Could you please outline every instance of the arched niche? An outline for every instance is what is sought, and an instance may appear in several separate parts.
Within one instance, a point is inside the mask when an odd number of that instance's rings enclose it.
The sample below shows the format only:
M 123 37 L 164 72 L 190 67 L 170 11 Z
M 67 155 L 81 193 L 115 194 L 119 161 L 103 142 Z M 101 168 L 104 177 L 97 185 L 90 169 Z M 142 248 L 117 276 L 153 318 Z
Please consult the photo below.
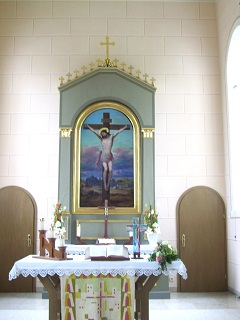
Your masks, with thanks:
M 138 167 L 138 180 L 134 182 L 136 195 L 133 208 L 122 208 L 115 207 L 114 211 L 109 211 L 109 222 L 112 222 L 110 236 L 120 241 L 127 239 L 127 234 L 123 226 L 132 219 L 133 215 L 138 217 L 142 212 L 143 208 L 146 203 L 154 204 L 155 192 L 154 187 L 155 183 L 154 176 L 154 144 L 155 92 L 156 88 L 148 83 L 121 70 L 116 67 L 101 67 L 66 82 L 59 87 L 60 95 L 60 139 L 59 162 L 59 201 L 69 209 L 70 214 L 68 218 L 68 240 L 74 244 L 76 237 L 76 221 L 79 219 L 85 223 L 85 230 L 89 230 L 87 240 L 94 240 L 94 236 L 101 237 L 102 230 L 103 212 L 96 207 L 80 210 L 76 210 L 75 195 L 76 195 L 75 188 L 78 181 L 75 168 L 76 162 L 76 129 L 89 111 L 94 111 L 94 106 L 98 108 L 107 103 L 122 112 L 132 121 L 134 136 L 134 152 L 138 154 L 135 160 L 135 164 L 134 168 Z M 93 229 L 89 224 L 91 221 L 95 226 Z M 114 220 L 118 223 L 115 227 Z

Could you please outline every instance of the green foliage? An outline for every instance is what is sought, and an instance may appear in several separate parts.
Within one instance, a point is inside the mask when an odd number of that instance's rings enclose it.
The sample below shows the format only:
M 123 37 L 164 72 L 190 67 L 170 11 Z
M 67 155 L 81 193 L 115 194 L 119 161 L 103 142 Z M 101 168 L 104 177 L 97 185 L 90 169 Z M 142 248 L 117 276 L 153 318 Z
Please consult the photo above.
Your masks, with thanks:
M 170 245 L 168 241 L 162 241 L 158 243 L 154 251 L 150 254 L 149 261 L 154 261 L 159 263 L 161 270 L 167 270 L 167 263 L 171 264 L 171 263 L 179 258 L 178 255 L 176 248 L 174 248 Z

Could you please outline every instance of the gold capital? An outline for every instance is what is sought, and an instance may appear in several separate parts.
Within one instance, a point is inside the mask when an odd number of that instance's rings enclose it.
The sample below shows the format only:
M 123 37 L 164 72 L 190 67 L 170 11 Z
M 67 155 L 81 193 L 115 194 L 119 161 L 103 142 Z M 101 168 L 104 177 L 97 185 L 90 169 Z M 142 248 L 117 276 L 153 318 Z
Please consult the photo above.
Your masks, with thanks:
M 153 138 L 153 134 L 155 130 L 153 129 L 155 128 L 143 128 L 142 127 L 141 132 L 143 132 L 143 137 L 146 138 Z
M 59 129 L 61 138 L 70 138 L 71 136 L 72 128 L 63 127 Z

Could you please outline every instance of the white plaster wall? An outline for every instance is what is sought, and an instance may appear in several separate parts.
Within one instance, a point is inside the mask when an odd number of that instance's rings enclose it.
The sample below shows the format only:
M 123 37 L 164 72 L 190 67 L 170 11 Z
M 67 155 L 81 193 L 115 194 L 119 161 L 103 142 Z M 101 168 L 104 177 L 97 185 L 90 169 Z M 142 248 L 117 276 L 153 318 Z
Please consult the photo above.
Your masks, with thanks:
M 117 58 L 128 66 L 134 66 L 134 72 L 138 69 L 156 79 L 156 159 L 156 207 L 159 213 L 163 240 L 167 239 L 176 245 L 176 204 L 178 199 L 185 190 L 196 185 L 205 185 L 213 188 L 225 197 L 225 176 L 221 98 L 217 23 L 215 5 L 214 1 L 188 1 L 184 2 L 142 1 L 19 1 L 0 1 L 0 186 L 17 185 L 27 189 L 37 201 L 39 217 L 52 217 L 52 204 L 57 202 L 58 178 L 58 153 L 59 135 L 58 131 L 59 109 L 59 77 L 73 71 L 77 68 L 81 71 L 82 66 L 105 56 L 105 48 L 99 45 L 100 41 L 104 41 L 107 34 L 116 45 L 110 48 L 110 58 Z M 221 0 L 219 6 L 220 19 L 227 22 L 232 13 L 225 17 L 227 10 L 221 7 L 221 3 L 238 2 L 233 0 Z M 220 36 L 226 38 L 223 21 Z
M 233 0 L 217 0 L 217 10 L 219 34 L 219 49 L 221 73 L 221 89 L 222 97 L 223 119 L 223 129 L 224 135 L 226 166 L 225 164 L 226 180 L 226 194 L 227 216 L 227 233 L 228 255 L 228 281 L 229 289 L 238 294 L 240 293 L 240 218 L 231 218 L 230 213 L 230 200 L 229 177 L 228 145 L 227 109 L 226 75 L 226 65 L 228 49 L 231 33 L 238 18 L 238 22 L 240 25 L 240 6 L 239 1 Z

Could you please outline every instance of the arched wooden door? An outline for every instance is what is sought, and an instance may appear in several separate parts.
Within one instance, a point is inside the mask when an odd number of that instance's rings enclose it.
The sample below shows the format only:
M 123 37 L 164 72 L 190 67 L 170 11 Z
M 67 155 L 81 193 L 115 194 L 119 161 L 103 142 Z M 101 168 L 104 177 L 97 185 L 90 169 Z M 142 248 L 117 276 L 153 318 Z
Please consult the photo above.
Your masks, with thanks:
M 186 266 L 188 271 L 188 280 L 179 279 L 178 287 L 180 292 L 204 292 L 225 291 L 227 284 L 226 253 L 226 228 L 225 205 L 220 195 L 214 190 L 208 187 L 202 186 L 197 186 L 186 191 L 180 198 L 177 204 L 178 234 L 178 248 L 180 257 Z
M 36 237 L 35 233 L 36 227 L 37 206 L 35 201 L 31 194 L 21 187 L 13 186 L 10 186 L 0 189 L 0 240 L 1 238 L 0 245 L 0 292 L 31 292 L 35 291 L 35 280 L 31 277 L 25 278 L 21 276 L 15 280 L 9 281 L 8 279 L 8 275 L 15 261 L 20 259 L 28 255 L 35 253 L 35 241 Z

